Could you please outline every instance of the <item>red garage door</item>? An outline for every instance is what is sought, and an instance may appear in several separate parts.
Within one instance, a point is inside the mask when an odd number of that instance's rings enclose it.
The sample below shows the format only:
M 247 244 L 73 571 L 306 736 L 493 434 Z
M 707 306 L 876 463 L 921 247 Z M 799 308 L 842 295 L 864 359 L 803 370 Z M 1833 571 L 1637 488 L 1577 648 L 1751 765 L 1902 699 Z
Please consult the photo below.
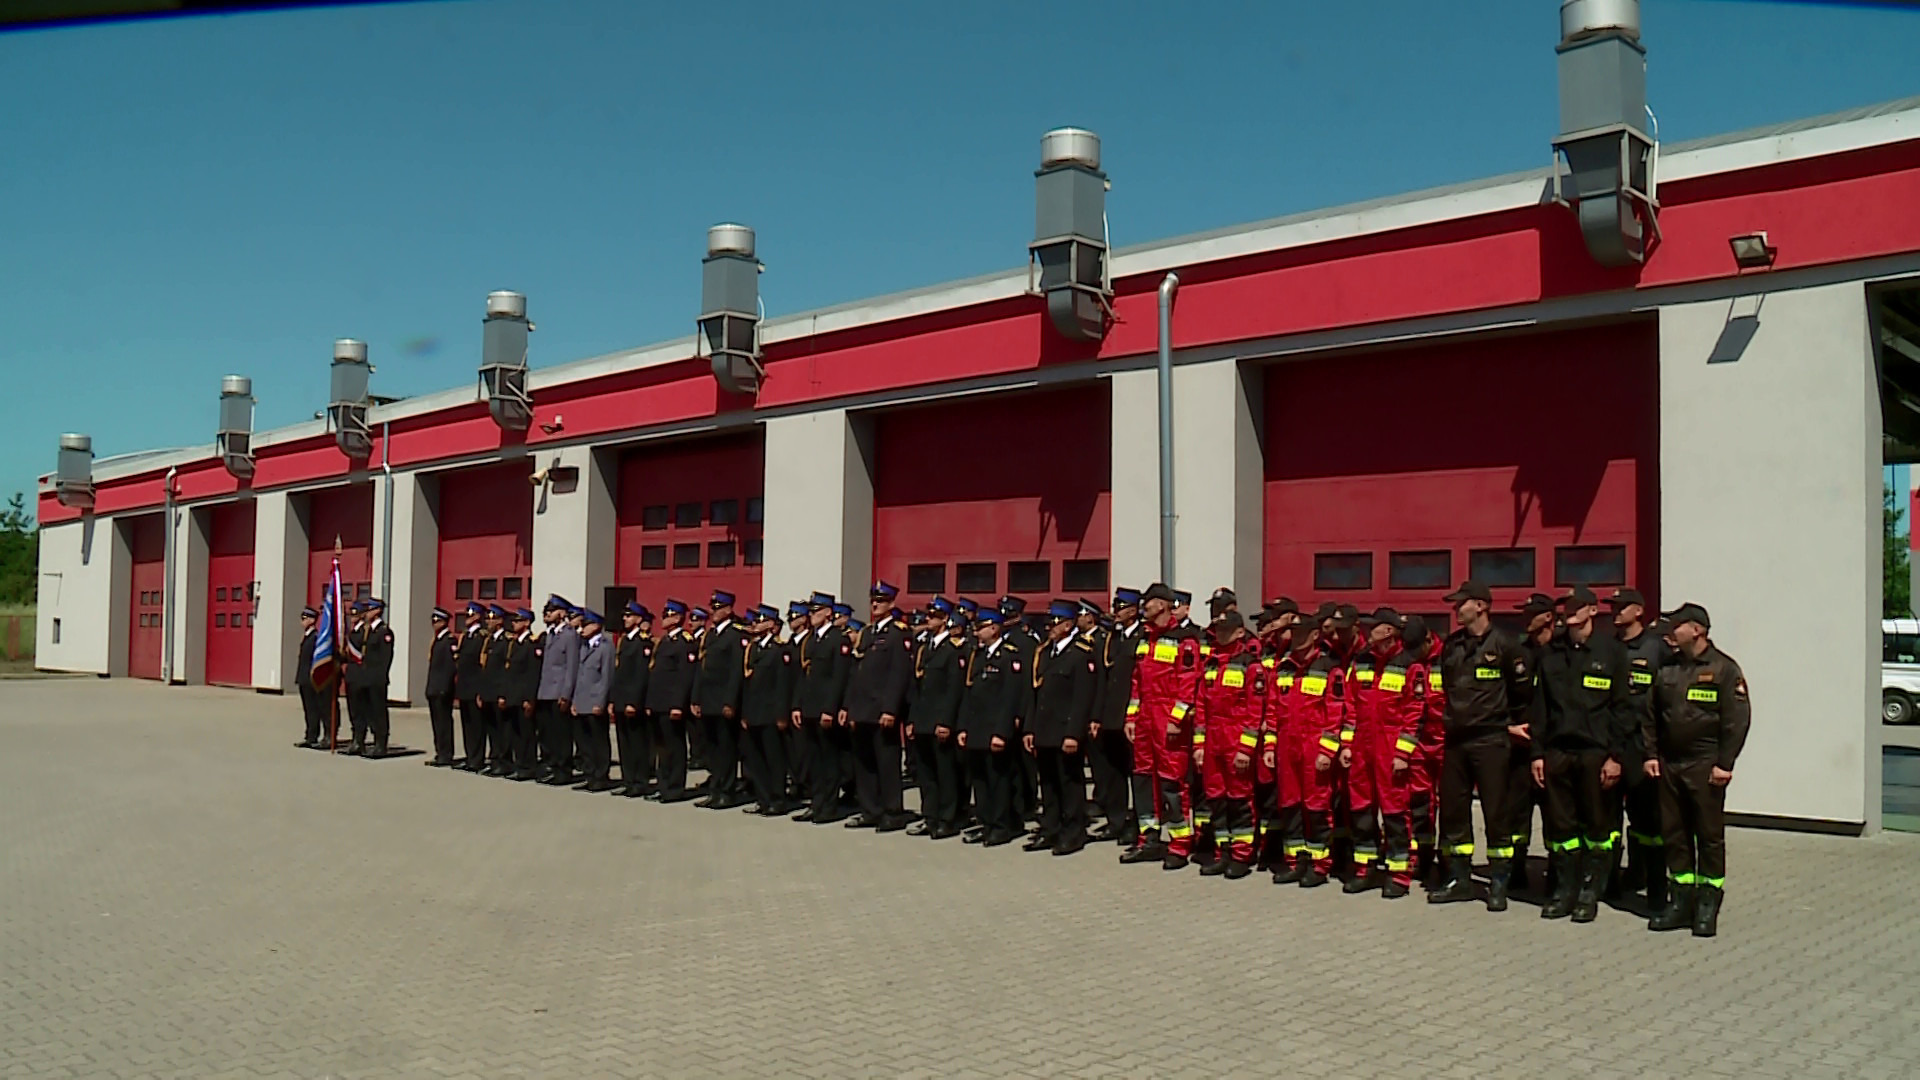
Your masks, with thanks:
M 1439 599 L 1462 578 L 1476 576 L 1493 587 L 1496 611 L 1509 611 L 1534 590 L 1559 595 L 1574 584 L 1586 584 L 1602 595 L 1613 586 L 1634 585 L 1653 599 L 1657 590 L 1659 478 L 1657 328 L 1650 320 L 1547 333 L 1477 338 L 1374 354 L 1277 364 L 1266 371 L 1265 585 L 1267 594 L 1349 602 L 1365 610 L 1384 603 L 1408 613 L 1439 614 L 1448 607 Z
M 215 506 L 209 510 L 208 600 L 206 627 L 206 681 L 212 685 L 251 686 L 252 643 L 257 587 L 254 578 L 255 504 L 251 501 Z
M 134 678 L 159 679 L 161 675 L 163 632 L 163 606 L 165 583 L 165 527 L 163 514 L 150 514 L 131 519 L 126 525 L 131 557 L 128 674 Z
M 885 413 L 876 418 L 874 480 L 874 573 L 903 589 L 902 606 L 922 603 L 936 593 L 991 601 L 1002 593 L 1018 594 L 1032 603 L 1057 595 L 1099 597 L 1107 591 L 1110 548 L 1110 393 L 1103 380 L 1090 386 L 984 397 Z M 992 448 L 982 453 L 978 433 L 990 433 Z M 1018 452 L 1001 449 L 1017 442 L 1026 444 Z
M 523 460 L 441 474 L 439 486 L 439 516 L 440 532 L 436 603 L 448 607 L 474 600 L 511 608 L 537 606 L 529 603 L 533 515 L 533 489 L 530 484 L 531 461 Z
M 306 603 L 317 606 L 330 576 L 336 537 L 341 545 L 342 593 L 350 601 L 371 596 L 371 561 L 373 522 L 373 484 L 357 484 L 313 492 L 308 501 L 308 526 L 309 548 Z
M 669 596 L 703 607 L 715 588 L 734 592 L 740 605 L 759 603 L 762 571 L 762 514 L 765 442 L 758 427 L 751 432 L 633 449 L 621 457 L 619 477 L 616 585 L 632 589 L 634 597 L 657 612 Z

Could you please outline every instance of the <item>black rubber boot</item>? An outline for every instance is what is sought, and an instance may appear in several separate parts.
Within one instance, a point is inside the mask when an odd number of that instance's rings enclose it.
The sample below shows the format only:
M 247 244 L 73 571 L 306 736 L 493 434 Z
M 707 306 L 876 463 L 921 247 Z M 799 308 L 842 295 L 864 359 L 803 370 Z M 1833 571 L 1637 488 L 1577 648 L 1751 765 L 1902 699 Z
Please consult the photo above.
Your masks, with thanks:
M 1541 910 L 1541 918 L 1546 919 L 1558 919 L 1567 917 L 1573 912 L 1575 903 L 1575 883 L 1573 875 L 1567 872 L 1564 864 L 1571 857 L 1570 853 L 1550 852 L 1549 861 L 1557 867 L 1556 886 Z
M 1476 899 L 1472 882 L 1470 858 L 1463 856 L 1452 856 L 1447 859 L 1446 878 L 1444 886 L 1428 894 L 1427 903 L 1434 904 L 1461 902 Z
M 1361 893 L 1379 887 L 1380 881 L 1372 864 L 1366 864 L 1365 869 L 1356 868 L 1343 885 L 1342 892 L 1349 895 Z
M 1310 860 L 1303 854 L 1284 858 L 1274 870 L 1272 876 L 1273 883 L 1277 885 L 1295 884 L 1300 881 L 1310 866 Z
M 1225 865 L 1224 876 L 1227 880 L 1239 880 L 1250 876 L 1253 872 L 1252 866 L 1248 863 L 1235 860 L 1227 860 Z
M 1668 931 L 1691 927 L 1694 921 L 1695 909 L 1694 887 L 1676 884 L 1671 887 L 1671 897 L 1667 905 L 1649 920 L 1648 927 L 1649 931 Z
M 1701 885 L 1696 888 L 1695 910 L 1692 926 L 1692 935 L 1696 937 L 1714 937 L 1717 933 L 1717 920 L 1722 904 L 1724 894 L 1722 889 L 1709 885 Z
M 1156 840 L 1139 844 L 1119 857 L 1121 864 L 1160 863 L 1166 856 L 1165 846 Z
M 1610 852 L 1588 849 L 1582 853 L 1578 863 L 1579 884 L 1572 914 L 1572 920 L 1577 923 L 1591 923 L 1597 916 L 1599 898 L 1605 887 L 1610 857 Z
M 1489 883 L 1486 907 L 1489 912 L 1504 912 L 1508 906 L 1509 877 L 1511 870 L 1511 865 L 1508 860 L 1490 860 L 1488 879 Z

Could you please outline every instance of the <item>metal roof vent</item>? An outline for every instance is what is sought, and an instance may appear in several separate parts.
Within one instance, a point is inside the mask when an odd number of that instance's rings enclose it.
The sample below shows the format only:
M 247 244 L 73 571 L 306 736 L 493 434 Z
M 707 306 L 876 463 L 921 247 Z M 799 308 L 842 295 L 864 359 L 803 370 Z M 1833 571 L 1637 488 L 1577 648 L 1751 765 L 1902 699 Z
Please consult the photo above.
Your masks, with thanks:
M 1094 132 L 1072 127 L 1049 131 L 1042 138 L 1042 165 L 1036 173 L 1036 229 L 1030 252 L 1030 290 L 1045 295 L 1049 317 L 1057 330 L 1071 340 L 1090 342 L 1102 341 L 1111 320 L 1111 280 L 1108 267 L 1109 238 L 1105 210 L 1105 195 L 1111 184 L 1100 168 L 1100 139 Z M 1032 275 L 1035 262 L 1039 268 L 1037 287 Z
M 239 375 L 229 375 L 222 378 L 216 441 L 216 448 L 226 469 L 236 478 L 249 479 L 254 473 L 254 462 L 251 447 L 251 438 L 255 400 L 252 396 L 250 378 Z
M 756 394 L 763 376 L 759 331 L 762 314 L 756 277 L 764 268 L 755 257 L 755 233 L 747 226 L 729 223 L 716 225 L 708 230 L 707 254 L 703 262 L 702 303 L 696 352 L 701 338 L 705 341 L 714 377 L 725 391 L 742 394 Z
M 532 417 L 532 407 L 527 385 L 528 336 L 535 326 L 526 318 L 526 297 L 516 292 L 501 290 L 487 295 L 483 332 L 482 361 L 479 372 L 482 389 L 494 420 L 503 429 L 519 431 L 529 427 Z
M 331 372 L 331 390 L 327 421 L 336 436 L 336 443 L 346 456 L 357 460 L 369 458 L 371 450 L 371 433 L 369 423 L 369 377 L 374 368 L 368 362 L 367 343 L 352 339 L 340 339 L 335 342 Z
M 1586 246 L 1594 259 L 1606 267 L 1620 267 L 1644 263 L 1648 248 L 1647 231 L 1657 239 L 1657 127 L 1645 101 L 1645 50 L 1640 41 L 1639 0 L 1563 0 L 1561 7 L 1561 41 L 1557 48 L 1561 132 L 1555 139 L 1554 199 L 1575 209 Z M 1564 174 L 1558 162 L 1562 155 L 1567 160 Z
M 88 510 L 94 506 L 94 492 L 91 474 L 92 453 L 90 435 L 67 433 L 59 436 L 59 449 L 54 480 L 54 492 L 59 503 L 64 506 Z

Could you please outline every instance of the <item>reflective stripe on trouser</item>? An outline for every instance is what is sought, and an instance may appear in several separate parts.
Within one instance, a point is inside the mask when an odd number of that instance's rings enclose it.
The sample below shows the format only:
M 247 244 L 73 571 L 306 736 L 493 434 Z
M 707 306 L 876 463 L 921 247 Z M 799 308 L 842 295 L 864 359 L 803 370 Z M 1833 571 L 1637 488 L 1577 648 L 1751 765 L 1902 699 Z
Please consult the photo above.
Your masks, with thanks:
M 1447 745 L 1441 772 L 1439 817 L 1440 847 L 1447 855 L 1465 857 L 1473 852 L 1473 797 L 1477 789 L 1490 837 L 1489 858 L 1506 860 L 1514 854 L 1502 818 L 1509 767 L 1508 738 L 1504 730 L 1497 730 Z
M 1156 782 L 1160 818 L 1169 855 L 1186 855 L 1192 850 L 1194 831 L 1188 785 L 1182 780 L 1159 778 Z
M 1710 784 L 1712 760 L 1693 762 L 1664 762 L 1661 780 L 1661 811 L 1664 827 L 1664 850 L 1670 875 L 1677 884 L 1704 883 L 1719 887 L 1726 875 L 1726 856 L 1724 810 L 1726 787 Z
M 1251 797 L 1220 796 L 1209 799 L 1216 848 L 1226 857 L 1236 862 L 1251 863 L 1253 859 L 1255 830 L 1255 807 Z

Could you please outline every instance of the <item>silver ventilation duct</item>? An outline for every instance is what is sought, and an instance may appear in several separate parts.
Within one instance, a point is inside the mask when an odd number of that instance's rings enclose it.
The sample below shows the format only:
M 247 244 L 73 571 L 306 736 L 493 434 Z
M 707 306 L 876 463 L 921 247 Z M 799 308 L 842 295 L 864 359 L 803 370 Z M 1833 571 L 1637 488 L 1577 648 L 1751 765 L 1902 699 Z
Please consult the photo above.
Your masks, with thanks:
M 251 442 L 255 400 L 252 396 L 250 378 L 239 375 L 229 375 L 222 378 L 216 441 L 216 448 L 226 469 L 236 478 L 249 479 L 255 473 Z
M 1645 262 L 1649 231 L 1658 237 L 1656 188 L 1657 134 L 1649 135 L 1650 117 L 1645 98 L 1645 49 L 1640 41 L 1639 0 L 1562 0 L 1558 66 L 1560 133 L 1553 141 L 1556 157 L 1554 180 L 1555 199 L 1574 208 L 1585 243 L 1594 260 L 1607 267 L 1622 267 Z
M 340 339 L 335 342 L 331 372 L 331 390 L 327 418 L 342 452 L 351 459 L 365 460 L 371 452 L 369 378 L 373 369 L 368 360 L 367 343 L 352 339 Z
M 1100 139 L 1091 131 L 1071 127 L 1051 130 L 1042 137 L 1042 166 L 1036 173 L 1036 237 L 1030 245 L 1030 281 L 1033 265 L 1038 264 L 1037 290 L 1045 297 L 1049 317 L 1057 331 L 1073 341 L 1096 342 L 1103 339 L 1111 319 L 1111 287 L 1107 265 L 1109 243 L 1105 212 L 1105 195 L 1110 185 L 1100 166 Z
M 59 448 L 54 481 L 54 491 L 59 504 L 88 511 L 94 506 L 94 490 L 91 475 L 92 452 L 90 435 L 67 433 L 59 437 Z
M 760 312 L 757 279 L 763 267 L 755 258 L 755 234 L 751 228 L 737 224 L 718 224 L 708 230 L 707 255 L 703 261 L 701 313 L 698 320 L 700 339 L 704 340 L 716 381 L 729 393 L 756 394 L 763 374 L 759 341 Z
M 526 317 L 526 297 L 516 292 L 501 290 L 488 294 L 483 325 L 482 363 L 479 370 L 480 382 L 493 419 L 503 429 L 521 431 L 529 427 L 532 417 L 532 405 L 527 386 L 528 360 L 528 337 L 535 327 Z

